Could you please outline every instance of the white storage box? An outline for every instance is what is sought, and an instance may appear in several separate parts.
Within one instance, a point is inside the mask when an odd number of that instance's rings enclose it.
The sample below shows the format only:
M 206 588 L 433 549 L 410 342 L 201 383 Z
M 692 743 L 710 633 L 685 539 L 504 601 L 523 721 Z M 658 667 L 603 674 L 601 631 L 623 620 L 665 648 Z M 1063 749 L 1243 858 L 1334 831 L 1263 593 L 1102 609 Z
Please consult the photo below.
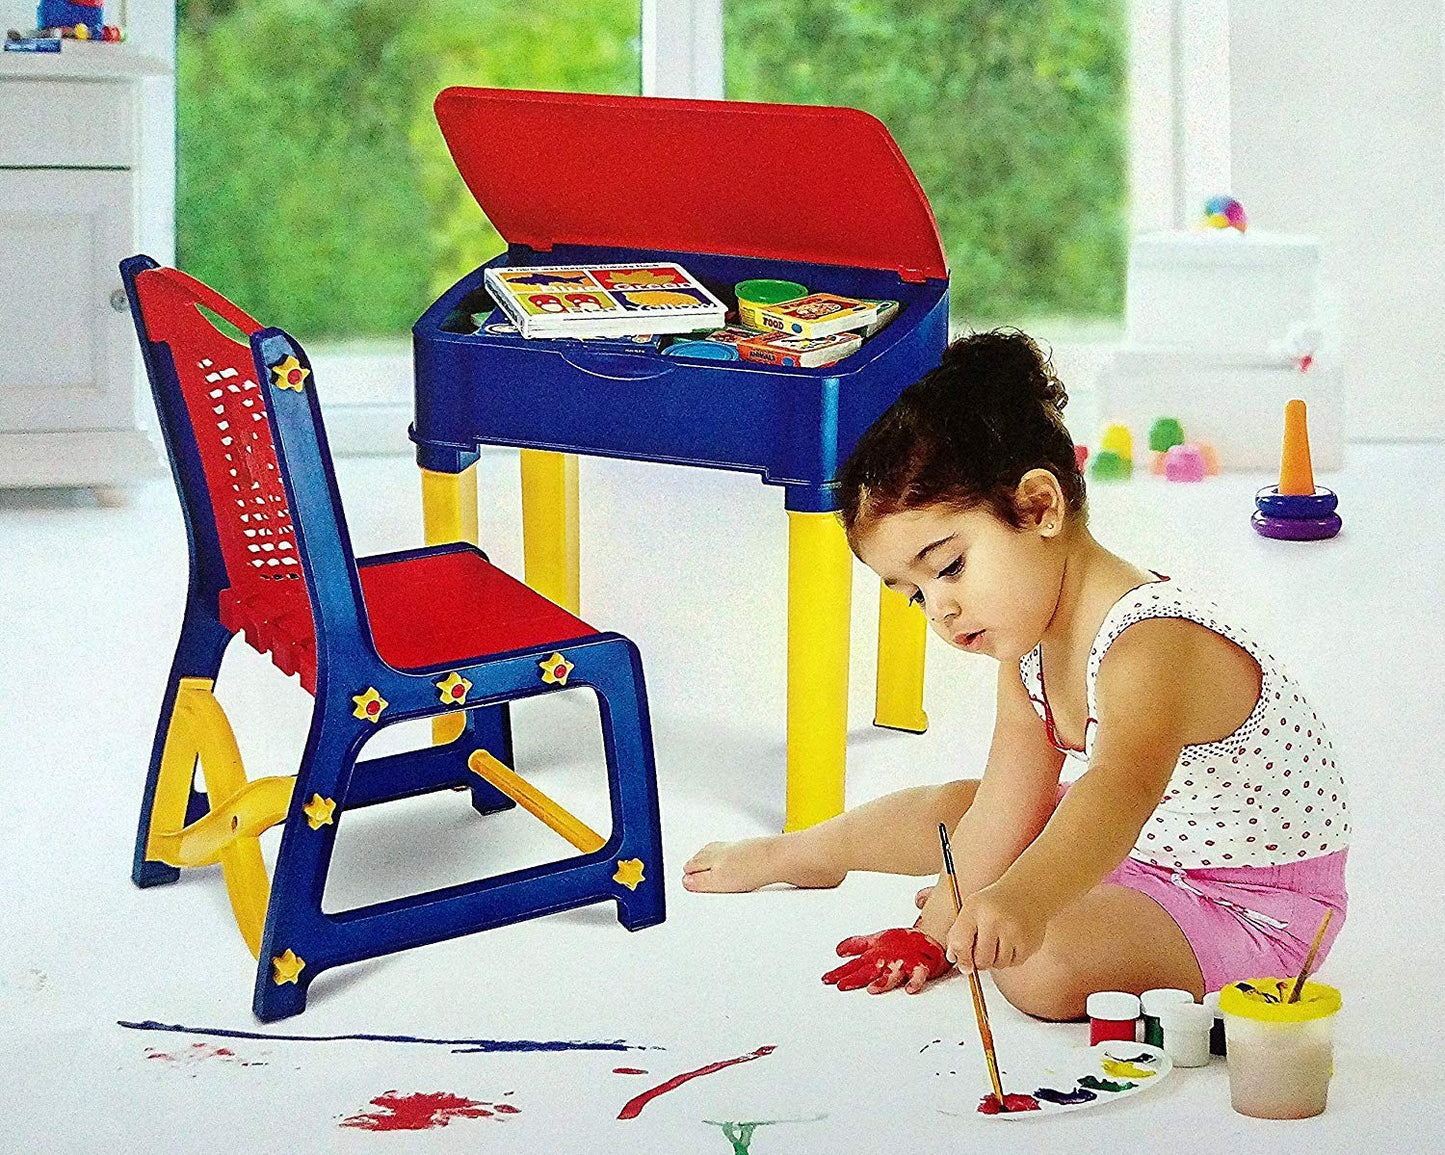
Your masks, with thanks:
M 1206 441 L 1216 448 L 1222 470 L 1278 470 L 1282 446 L 1285 403 L 1299 397 L 1307 403 L 1313 465 L 1318 470 L 1337 469 L 1343 464 L 1343 418 L 1339 371 L 1334 359 L 1318 362 L 1304 373 L 1290 360 L 1267 361 L 1172 351 L 1122 348 L 1100 373 L 1098 389 L 1101 428 L 1114 423 L 1127 424 L 1133 436 L 1136 470 L 1149 467 L 1148 434 L 1154 422 L 1164 416 L 1180 420 L 1186 441 Z
M 1154 234 L 1137 237 L 1130 246 L 1126 312 L 1126 342 L 1132 346 L 1200 351 L 1208 354 L 1262 356 L 1286 343 L 1292 331 L 1319 325 L 1319 241 L 1312 237 L 1212 229 Z

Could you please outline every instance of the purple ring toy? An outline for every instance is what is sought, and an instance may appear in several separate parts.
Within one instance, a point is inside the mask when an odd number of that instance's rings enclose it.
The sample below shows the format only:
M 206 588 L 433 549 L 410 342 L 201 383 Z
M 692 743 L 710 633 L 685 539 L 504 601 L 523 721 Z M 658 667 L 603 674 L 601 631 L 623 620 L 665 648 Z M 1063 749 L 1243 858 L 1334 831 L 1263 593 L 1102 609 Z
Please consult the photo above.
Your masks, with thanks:
M 1271 517 L 1257 511 L 1251 518 L 1254 529 L 1262 536 L 1272 539 L 1302 541 L 1322 540 L 1335 536 L 1343 526 L 1338 513 L 1329 513 L 1326 517 L 1312 518 L 1291 518 Z
M 1276 486 L 1268 486 L 1259 490 L 1256 496 L 1256 505 L 1259 512 L 1266 517 L 1290 519 L 1324 519 L 1336 510 L 1338 499 L 1334 492 L 1325 488 L 1316 488 L 1313 494 L 1281 494 Z

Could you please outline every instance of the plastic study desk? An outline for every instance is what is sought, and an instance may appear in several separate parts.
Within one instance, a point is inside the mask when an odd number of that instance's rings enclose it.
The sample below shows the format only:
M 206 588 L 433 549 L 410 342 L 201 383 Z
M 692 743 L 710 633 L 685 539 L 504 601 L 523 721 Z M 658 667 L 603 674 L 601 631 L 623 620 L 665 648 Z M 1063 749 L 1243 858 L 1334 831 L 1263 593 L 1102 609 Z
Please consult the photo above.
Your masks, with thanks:
M 937 364 L 947 340 L 948 276 L 936 223 L 918 182 L 882 123 L 851 109 L 451 87 L 436 98 L 437 118 L 463 180 L 509 247 L 488 265 L 541 265 L 672 260 L 681 264 L 732 307 L 736 282 L 760 276 L 798 281 L 812 290 L 900 301 L 899 315 L 847 360 L 817 369 L 687 359 L 646 351 L 600 352 L 578 342 L 502 340 L 477 331 L 470 317 L 491 307 L 480 267 L 445 291 L 415 325 L 415 419 L 410 432 L 422 472 L 427 541 L 477 539 L 475 464 L 483 444 L 522 448 L 525 578 L 529 584 L 575 614 L 579 608 L 576 456 L 583 454 L 749 472 L 782 491 L 789 524 L 786 829 L 803 828 L 841 812 L 844 802 L 851 556 L 834 511 L 834 476 L 858 438 L 906 386 Z M 882 588 L 876 724 L 921 733 L 925 618 L 899 595 Z

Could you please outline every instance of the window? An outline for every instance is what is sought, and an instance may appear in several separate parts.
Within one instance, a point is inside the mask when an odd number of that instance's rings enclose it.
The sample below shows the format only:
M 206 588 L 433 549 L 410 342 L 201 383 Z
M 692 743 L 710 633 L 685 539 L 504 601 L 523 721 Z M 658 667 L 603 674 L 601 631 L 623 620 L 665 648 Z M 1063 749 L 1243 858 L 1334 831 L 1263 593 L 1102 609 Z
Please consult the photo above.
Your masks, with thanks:
M 415 319 L 443 289 L 504 247 L 457 175 L 432 114 L 432 99 L 449 84 L 623 93 L 640 92 L 639 0 L 590 0 L 586 4 L 540 5 L 527 0 L 327 0 L 180 0 L 178 12 L 178 129 L 177 254 L 179 265 L 231 298 L 264 323 L 286 327 L 317 353 L 331 343 L 379 340 L 383 348 L 401 349 Z
M 874 113 L 888 126 L 930 198 L 949 257 L 955 321 L 1028 324 L 1038 318 L 1111 323 L 1122 314 L 1128 228 L 1128 16 L 1121 0 L 1082 0 L 1045 4 L 1011 0 L 724 0 L 724 77 L 728 98 L 793 103 L 848 105 Z

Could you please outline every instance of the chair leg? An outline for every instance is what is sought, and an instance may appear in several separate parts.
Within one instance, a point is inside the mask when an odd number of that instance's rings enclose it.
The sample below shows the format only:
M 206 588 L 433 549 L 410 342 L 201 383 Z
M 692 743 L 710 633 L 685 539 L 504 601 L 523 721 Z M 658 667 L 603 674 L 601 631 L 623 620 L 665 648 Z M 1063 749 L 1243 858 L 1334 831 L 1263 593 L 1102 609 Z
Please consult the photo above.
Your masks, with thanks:
M 880 584 L 880 593 L 875 712 L 874 725 L 916 733 L 926 732 L 928 721 L 923 705 L 925 647 L 928 631 L 927 618 L 902 595 Z
M 367 735 L 349 724 L 343 708 L 333 700 L 328 711 L 319 700 L 301 763 L 272 877 L 270 898 L 258 959 L 252 1009 L 260 1020 L 270 1022 L 303 1012 L 309 987 L 317 975 L 340 960 L 324 957 L 324 920 L 321 908 L 335 835 L 355 759 Z M 307 822 L 305 806 L 315 797 L 335 803 L 324 823 Z
M 213 613 L 193 603 L 188 603 L 159 716 L 139 816 L 132 871 L 133 883 L 142 888 L 172 883 L 179 877 L 180 869 L 164 863 L 146 859 L 146 847 L 151 829 L 166 742 L 174 719 L 177 696 L 183 678 L 202 678 L 214 681 L 232 635 L 220 625 Z M 207 807 L 206 795 L 193 787 L 194 772 L 193 768 L 184 808 L 175 816 L 177 828 L 204 814 Z
M 840 814 L 844 807 L 852 557 L 835 514 L 789 511 L 789 553 L 786 831 L 800 830 Z
M 569 612 L 579 615 L 580 595 L 578 465 L 575 455 L 525 449 L 521 451 L 522 508 L 524 543 L 524 568 L 526 584 Z
M 636 931 L 665 921 L 665 898 L 660 817 L 652 736 L 641 658 L 634 644 L 622 637 L 606 645 L 597 668 L 590 676 L 600 698 L 615 840 L 620 835 L 615 854 L 619 920 L 627 929 Z
M 350 700 L 319 701 L 276 861 L 253 995 L 253 1011 L 262 1021 L 275 1021 L 304 1011 L 309 987 L 319 974 L 332 967 L 603 900 L 616 900 L 622 925 L 634 930 L 661 922 L 665 915 L 660 825 L 652 747 L 640 658 L 631 642 L 615 637 L 588 644 L 587 678 L 600 697 L 614 829 L 604 850 L 427 893 L 407 896 L 326 917 L 320 910 L 336 831 L 334 821 L 311 827 L 301 807 L 316 795 L 335 804 L 336 817 L 349 805 L 356 756 L 368 735 L 350 714 Z M 483 696 L 532 691 L 537 676 L 534 658 L 499 665 Z

